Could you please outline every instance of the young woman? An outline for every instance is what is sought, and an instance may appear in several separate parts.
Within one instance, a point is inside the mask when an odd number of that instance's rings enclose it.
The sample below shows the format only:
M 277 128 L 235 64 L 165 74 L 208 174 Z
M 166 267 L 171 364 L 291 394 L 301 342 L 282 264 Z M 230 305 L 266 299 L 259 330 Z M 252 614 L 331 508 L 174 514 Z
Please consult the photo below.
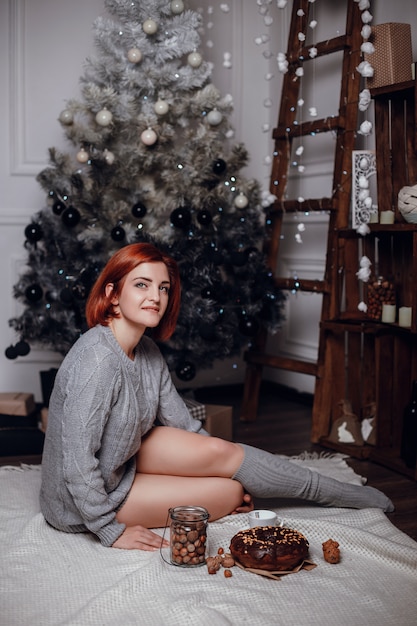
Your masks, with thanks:
M 198 420 L 192 418 L 174 387 L 166 364 L 153 340 L 143 333 L 150 328 L 155 340 L 166 341 L 174 332 L 180 305 L 180 281 L 176 262 L 150 244 L 139 243 L 125 246 L 110 259 L 95 284 L 88 299 L 86 313 L 90 329 L 72 347 L 59 369 L 50 401 L 47 428 L 42 465 L 41 509 L 46 520 L 57 529 L 68 532 L 93 532 L 105 546 L 128 549 L 156 550 L 160 547 L 161 537 L 149 529 L 165 525 L 169 508 L 186 504 L 200 505 L 208 509 L 211 521 L 233 512 L 244 512 L 253 508 L 251 496 L 303 498 L 327 505 L 359 508 L 377 507 L 387 511 L 394 510 L 391 501 L 381 492 L 373 488 L 346 484 L 322 476 L 262 450 L 208 436 Z M 155 426 L 156 418 L 162 426 Z

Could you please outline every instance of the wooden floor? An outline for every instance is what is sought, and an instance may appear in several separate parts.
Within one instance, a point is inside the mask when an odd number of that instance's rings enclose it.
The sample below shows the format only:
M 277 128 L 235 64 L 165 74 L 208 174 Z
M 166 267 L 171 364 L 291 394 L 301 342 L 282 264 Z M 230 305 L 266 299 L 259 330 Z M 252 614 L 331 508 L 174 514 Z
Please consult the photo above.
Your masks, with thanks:
M 332 451 L 310 443 L 312 396 L 299 396 L 287 389 L 271 384 L 265 383 L 262 388 L 257 422 L 241 422 L 239 419 L 243 390 L 240 386 L 203 389 L 196 393 L 197 400 L 213 404 L 232 405 L 234 410 L 233 433 L 234 440 L 260 447 L 274 453 L 293 455 L 306 451 Z M 382 490 L 394 502 L 395 512 L 386 515 L 394 525 L 417 541 L 417 482 L 370 461 L 351 459 L 347 462 L 357 473 L 367 478 L 367 484 Z
M 285 388 L 266 383 L 262 387 L 258 416 L 255 422 L 241 422 L 239 418 L 243 391 L 242 386 L 205 388 L 195 392 L 196 400 L 212 404 L 229 405 L 233 407 L 233 440 L 253 445 L 275 453 L 290 455 L 296 455 L 304 451 L 331 452 L 322 447 L 310 443 L 310 433 L 312 400 L 311 396 L 298 395 Z M 417 482 L 370 461 L 350 459 L 349 463 L 356 472 L 368 479 L 368 484 L 381 490 L 393 501 L 396 508 L 395 512 L 387 515 L 394 525 L 417 541 Z M 14 457 L 0 457 L 0 464 L 40 463 L 41 459 L 37 456 L 20 458 Z

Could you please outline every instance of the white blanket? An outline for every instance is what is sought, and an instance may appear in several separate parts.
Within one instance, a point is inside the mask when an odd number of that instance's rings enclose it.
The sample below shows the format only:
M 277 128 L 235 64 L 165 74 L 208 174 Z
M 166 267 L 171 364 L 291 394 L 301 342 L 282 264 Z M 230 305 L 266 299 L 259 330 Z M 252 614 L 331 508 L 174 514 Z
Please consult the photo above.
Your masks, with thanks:
M 249 624 L 253 626 L 283 625 L 288 626 L 415 626 L 417 619 L 417 543 L 393 526 L 380 510 L 329 509 L 311 506 L 287 506 L 276 510 L 287 525 L 301 531 L 310 541 L 310 557 L 318 565 L 315 569 L 285 576 L 277 582 L 234 567 L 232 578 L 225 578 L 221 569 L 216 575 L 209 575 L 205 566 L 191 569 L 179 568 L 165 562 L 159 552 L 126 551 L 102 547 L 96 539 L 87 534 L 72 535 L 57 531 L 48 526 L 40 513 L 38 501 L 40 475 L 39 466 L 0 469 L 0 540 L 1 544 L 0 579 L 0 623 L 5 626 L 138 626 L 215 626 Z M 239 530 L 247 526 L 247 515 L 232 515 L 209 525 L 209 552 L 214 555 L 219 547 L 228 548 L 231 537 Z M 336 566 L 323 561 L 321 543 L 330 538 L 340 542 L 342 560 Z M 164 557 L 169 560 L 168 549 L 163 549 Z

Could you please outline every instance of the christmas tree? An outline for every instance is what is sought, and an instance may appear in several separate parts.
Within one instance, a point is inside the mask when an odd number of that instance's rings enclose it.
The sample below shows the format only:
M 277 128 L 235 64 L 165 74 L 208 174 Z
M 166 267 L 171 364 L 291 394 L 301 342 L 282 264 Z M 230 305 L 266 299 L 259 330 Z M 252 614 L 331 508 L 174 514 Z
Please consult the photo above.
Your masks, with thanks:
M 259 184 L 242 176 L 241 171 L 249 159 L 243 144 L 232 144 L 233 132 L 229 119 L 232 111 L 232 96 L 222 96 L 210 80 L 212 68 L 199 51 L 202 21 L 200 13 L 186 8 L 182 0 L 104 0 L 109 17 L 99 17 L 94 24 L 96 55 L 86 61 L 81 83 L 81 100 L 69 100 L 58 119 L 72 148 L 66 153 L 50 148 L 50 165 L 36 177 L 47 195 L 46 207 L 36 213 L 25 230 L 28 265 L 14 288 L 14 296 L 25 305 L 22 315 L 9 321 L 19 336 L 19 342 L 5 351 L 9 359 L 26 354 L 34 342 L 64 354 L 86 329 L 84 310 L 89 290 L 109 257 L 124 244 L 148 240 L 173 256 L 179 263 L 182 280 L 182 305 L 178 326 L 172 339 L 161 347 L 170 368 L 183 380 L 192 380 L 198 368 L 209 368 L 215 359 L 237 355 L 260 329 L 276 332 L 282 315 L 283 296 L 275 286 L 261 249 L 266 227 Z

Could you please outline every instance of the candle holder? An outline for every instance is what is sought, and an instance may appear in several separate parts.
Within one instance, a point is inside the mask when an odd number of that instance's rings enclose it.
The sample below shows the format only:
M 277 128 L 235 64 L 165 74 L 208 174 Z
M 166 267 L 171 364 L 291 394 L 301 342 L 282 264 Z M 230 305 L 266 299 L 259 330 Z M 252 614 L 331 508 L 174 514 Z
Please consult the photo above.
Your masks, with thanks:
M 381 321 L 383 309 L 383 305 L 386 307 L 385 312 L 385 317 L 382 321 L 390 320 L 389 324 L 395 321 L 395 311 L 394 312 L 394 318 L 392 321 L 393 309 L 387 307 L 394 307 L 395 310 L 396 298 L 394 284 L 390 281 L 381 276 L 370 280 L 368 284 L 367 294 L 368 298 L 368 306 L 367 315 L 372 319 L 376 321 Z

